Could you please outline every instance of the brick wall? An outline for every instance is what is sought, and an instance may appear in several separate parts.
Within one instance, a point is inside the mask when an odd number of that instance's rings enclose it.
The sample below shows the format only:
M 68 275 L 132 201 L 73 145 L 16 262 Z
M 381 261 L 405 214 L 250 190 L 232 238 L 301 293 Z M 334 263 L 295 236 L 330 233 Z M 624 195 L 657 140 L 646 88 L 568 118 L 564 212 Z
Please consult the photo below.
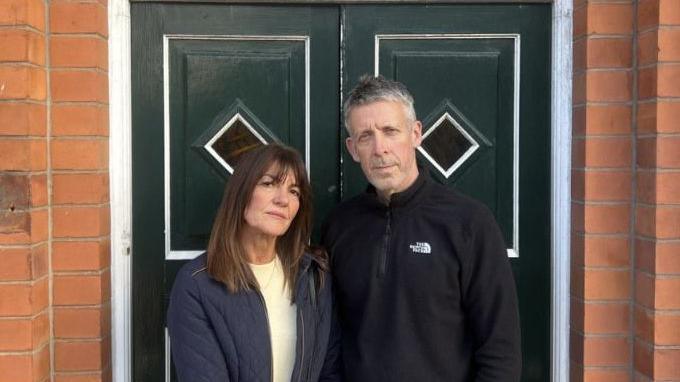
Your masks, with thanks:
M 105 0 L 3 0 L 0 4 L 0 265 L 0 381 L 110 381 L 110 314 L 108 156 L 107 4 Z
M 635 242 L 636 255 L 635 272 L 635 353 L 634 368 L 636 381 L 663 380 L 680 380 L 680 0 L 640 0 L 637 13 L 638 105 L 636 138 L 637 156 L 637 180 Z
M 572 247 L 571 379 L 575 381 L 617 381 L 680 380 L 680 233 L 680 117 L 680 0 L 606 0 L 594 1 L 574 0 L 574 83 Z

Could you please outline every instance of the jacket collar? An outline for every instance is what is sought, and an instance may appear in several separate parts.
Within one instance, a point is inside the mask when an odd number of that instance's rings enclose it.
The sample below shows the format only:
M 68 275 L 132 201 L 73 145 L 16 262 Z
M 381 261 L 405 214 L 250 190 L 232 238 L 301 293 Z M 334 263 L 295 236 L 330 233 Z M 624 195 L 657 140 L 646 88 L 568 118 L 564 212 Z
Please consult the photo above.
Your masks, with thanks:
M 417 200 L 418 196 L 422 194 L 425 190 L 427 185 L 430 181 L 429 175 L 425 169 L 418 165 L 418 176 L 416 179 L 408 188 L 401 192 L 392 194 L 388 206 L 384 205 L 379 199 L 375 188 L 373 185 L 369 184 L 366 190 L 366 194 L 376 203 L 386 208 L 396 208 L 407 207 Z

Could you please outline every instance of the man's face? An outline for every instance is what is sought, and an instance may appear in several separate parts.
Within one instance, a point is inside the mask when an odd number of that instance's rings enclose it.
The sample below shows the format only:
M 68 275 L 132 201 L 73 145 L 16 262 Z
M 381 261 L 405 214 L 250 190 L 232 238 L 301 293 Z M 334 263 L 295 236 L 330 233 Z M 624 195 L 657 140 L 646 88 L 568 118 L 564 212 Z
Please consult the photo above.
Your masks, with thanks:
M 380 197 L 384 200 L 388 200 L 393 193 L 401 192 L 410 186 L 418 176 L 418 172 L 415 156 L 415 150 L 422 140 L 421 122 L 412 121 L 408 118 L 403 104 L 395 101 L 379 101 L 353 108 L 348 119 L 350 134 L 346 141 L 347 148 L 355 161 L 360 163 L 362 169 L 369 182 L 375 187 Z

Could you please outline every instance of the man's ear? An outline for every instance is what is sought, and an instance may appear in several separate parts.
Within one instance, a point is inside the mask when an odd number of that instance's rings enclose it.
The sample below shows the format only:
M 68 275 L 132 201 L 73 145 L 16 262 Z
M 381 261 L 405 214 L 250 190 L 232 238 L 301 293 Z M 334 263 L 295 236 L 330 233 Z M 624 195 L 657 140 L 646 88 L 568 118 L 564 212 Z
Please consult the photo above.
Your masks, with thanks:
M 356 151 L 356 148 L 354 144 L 353 140 L 351 136 L 348 136 L 345 141 L 346 147 L 348 151 L 354 160 L 356 162 L 360 162 L 358 154 Z
M 412 132 L 412 136 L 414 147 L 414 148 L 420 146 L 420 145 L 422 141 L 422 123 L 419 121 L 415 121 L 413 124 Z

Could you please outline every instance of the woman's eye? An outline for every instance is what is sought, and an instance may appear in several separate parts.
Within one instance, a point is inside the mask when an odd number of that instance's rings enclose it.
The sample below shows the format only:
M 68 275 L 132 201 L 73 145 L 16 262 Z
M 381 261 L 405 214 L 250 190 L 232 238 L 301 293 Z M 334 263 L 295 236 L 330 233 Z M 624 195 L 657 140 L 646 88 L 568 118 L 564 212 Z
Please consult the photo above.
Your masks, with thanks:
M 301 194 L 299 190 L 297 189 L 291 189 L 290 193 L 296 196 L 296 197 L 300 197 Z

